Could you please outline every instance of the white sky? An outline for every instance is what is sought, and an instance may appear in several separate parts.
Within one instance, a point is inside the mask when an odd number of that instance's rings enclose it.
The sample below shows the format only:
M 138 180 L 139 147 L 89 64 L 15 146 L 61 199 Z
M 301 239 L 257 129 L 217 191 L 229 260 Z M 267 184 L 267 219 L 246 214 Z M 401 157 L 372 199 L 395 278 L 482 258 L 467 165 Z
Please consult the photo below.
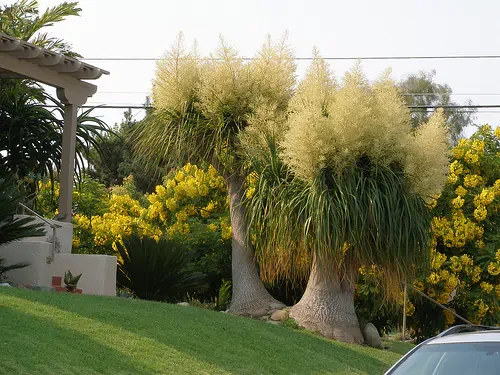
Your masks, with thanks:
M 159 57 L 170 47 L 179 31 L 183 31 L 187 43 L 197 39 L 202 54 L 207 54 L 216 48 L 219 33 L 244 56 L 253 56 L 268 33 L 278 39 L 286 29 L 289 33 L 289 41 L 297 56 L 310 57 L 313 46 L 317 46 L 324 57 L 367 56 L 500 55 L 500 0 L 350 0 L 307 0 L 246 0 L 82 0 L 79 5 L 83 10 L 80 17 L 71 17 L 47 31 L 71 43 L 76 51 L 86 57 Z M 392 67 L 394 79 L 421 70 L 437 69 L 436 82 L 449 84 L 457 95 L 452 99 L 461 103 L 470 98 L 476 104 L 500 104 L 500 59 L 458 60 L 363 61 L 363 67 L 369 78 L 374 80 L 386 67 Z M 156 63 L 150 61 L 88 61 L 92 64 L 110 71 L 111 75 L 98 79 L 98 93 L 87 103 L 141 105 L 150 89 Z M 478 115 L 477 123 L 489 123 L 493 126 L 500 125 L 500 109 L 488 109 Z M 121 120 L 123 111 L 107 109 L 97 112 L 111 125 Z M 330 65 L 338 77 L 351 66 L 353 61 L 334 61 Z M 64 0 L 39 0 L 41 9 L 58 4 Z M 299 76 L 309 63 L 299 62 Z M 142 117 L 141 111 L 134 111 L 138 118 Z

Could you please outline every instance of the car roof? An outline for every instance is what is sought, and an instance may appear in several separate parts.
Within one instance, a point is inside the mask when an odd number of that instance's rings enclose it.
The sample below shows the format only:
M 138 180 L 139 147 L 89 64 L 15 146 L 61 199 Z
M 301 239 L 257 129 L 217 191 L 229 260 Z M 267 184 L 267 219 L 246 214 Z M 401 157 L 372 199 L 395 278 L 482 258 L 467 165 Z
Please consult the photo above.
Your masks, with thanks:
M 450 334 L 445 336 L 437 337 L 431 340 L 426 343 L 428 345 L 444 344 L 453 343 L 464 343 L 487 342 L 500 342 L 500 329 L 498 330 L 479 331 Z

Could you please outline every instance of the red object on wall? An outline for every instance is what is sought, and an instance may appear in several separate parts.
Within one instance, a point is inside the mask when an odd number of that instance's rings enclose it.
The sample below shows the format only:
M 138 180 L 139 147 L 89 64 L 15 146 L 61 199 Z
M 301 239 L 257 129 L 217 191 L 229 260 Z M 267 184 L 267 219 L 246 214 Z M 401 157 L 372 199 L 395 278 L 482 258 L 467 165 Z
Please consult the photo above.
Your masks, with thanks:
M 52 276 L 52 286 L 55 287 L 60 287 L 62 284 L 62 277 L 60 276 Z

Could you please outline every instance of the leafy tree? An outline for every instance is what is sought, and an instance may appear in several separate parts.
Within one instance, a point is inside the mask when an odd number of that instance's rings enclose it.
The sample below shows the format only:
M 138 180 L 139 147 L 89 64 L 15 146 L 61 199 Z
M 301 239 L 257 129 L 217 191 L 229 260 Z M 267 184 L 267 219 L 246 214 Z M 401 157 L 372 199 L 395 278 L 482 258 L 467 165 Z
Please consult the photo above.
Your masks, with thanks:
M 408 106 L 449 106 L 458 105 L 452 98 L 452 90 L 450 86 L 446 84 L 442 85 L 434 82 L 435 70 L 428 72 L 423 71 L 416 74 L 409 75 L 399 83 L 399 87 Z M 449 126 L 450 135 L 453 143 L 456 144 L 461 137 L 463 129 L 473 124 L 474 116 L 474 111 L 468 110 L 446 109 L 444 112 L 447 125 Z M 417 127 L 418 125 L 427 121 L 434 111 L 429 111 L 425 109 L 414 109 L 412 112 L 412 123 L 413 127 Z M 472 105 L 470 99 L 465 105 Z
M 98 178 L 108 187 L 115 185 L 121 185 L 124 178 L 132 175 L 137 188 L 144 193 L 153 191 L 155 187 L 161 183 L 161 177 L 166 174 L 166 168 L 159 168 L 153 171 L 144 167 L 144 161 L 142 157 L 133 151 L 131 135 L 136 126 L 140 126 L 140 122 L 133 119 L 132 112 L 130 109 L 124 112 L 124 117 L 121 123 L 115 126 L 113 130 L 96 139 L 96 147 L 91 150 L 89 159 L 90 167 L 89 173 L 93 176 Z
M 176 163 L 188 161 L 196 164 L 211 163 L 225 179 L 228 191 L 232 232 L 232 299 L 229 311 L 239 314 L 245 314 L 273 306 L 280 306 L 268 293 L 261 282 L 253 261 L 253 249 L 246 239 L 247 225 L 242 204 L 245 179 L 248 173 L 245 160 L 241 155 L 239 135 L 253 120 L 255 115 L 266 113 L 270 120 L 284 116 L 295 82 L 295 67 L 290 51 L 284 42 L 273 44 L 269 38 L 255 59 L 249 62 L 238 57 L 237 53 L 222 41 L 218 49 L 209 59 L 201 60 L 196 51 L 185 52 L 181 36 L 165 59 L 158 63 L 153 88 L 153 103 L 155 110 L 149 121 L 145 122 L 137 134 L 137 148 L 141 154 L 148 155 L 155 166 L 169 161 Z
M 369 84 L 358 66 L 347 73 L 341 84 L 335 82 L 324 61 L 317 55 L 291 103 L 285 134 L 277 149 L 270 147 L 271 162 L 259 180 L 258 186 L 250 201 L 249 219 L 256 231 L 257 259 L 269 276 L 296 275 L 311 267 L 308 282 L 303 298 L 290 310 L 290 315 L 301 325 L 335 339 L 351 342 L 363 342 L 354 308 L 354 290 L 360 266 L 374 264 L 384 270 L 386 291 L 413 273 L 413 268 L 426 259 L 430 217 L 424 199 L 440 191 L 447 171 L 447 135 L 440 111 L 414 133 L 411 128 L 409 112 L 395 85 L 386 73 L 373 85 Z M 284 161 L 276 160 L 276 154 Z
M 493 131 L 490 126 L 486 125 L 480 127 L 470 139 L 462 139 L 452 151 L 453 156 L 446 185 L 440 197 L 434 201 L 433 234 L 431 252 L 431 272 L 426 276 L 417 278 L 413 283 L 414 287 L 455 311 L 460 315 L 476 324 L 496 325 L 500 320 L 500 238 L 498 231 L 500 220 L 500 127 Z M 409 318 L 408 322 L 419 341 L 431 336 L 451 325 L 461 322 L 450 313 L 425 300 L 416 296 L 411 299 L 415 307 L 414 312 Z

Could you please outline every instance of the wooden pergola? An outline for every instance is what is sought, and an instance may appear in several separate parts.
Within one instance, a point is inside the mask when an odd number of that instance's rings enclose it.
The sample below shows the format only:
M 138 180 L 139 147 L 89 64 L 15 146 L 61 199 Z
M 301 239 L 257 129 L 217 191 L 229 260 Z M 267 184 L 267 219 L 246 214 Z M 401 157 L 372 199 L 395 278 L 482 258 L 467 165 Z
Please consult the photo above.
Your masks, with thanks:
M 98 79 L 104 74 L 108 76 L 109 72 L 83 62 L 52 51 L 47 50 L 22 40 L 0 33 L 0 78 L 13 78 L 28 79 L 40 82 L 56 88 L 58 98 L 64 105 L 64 125 L 62 147 L 62 158 L 60 178 L 59 213 L 56 220 L 67 222 L 71 222 L 73 182 L 76 145 L 77 111 L 78 107 L 86 103 L 87 99 L 97 92 L 97 86 L 84 81 Z

